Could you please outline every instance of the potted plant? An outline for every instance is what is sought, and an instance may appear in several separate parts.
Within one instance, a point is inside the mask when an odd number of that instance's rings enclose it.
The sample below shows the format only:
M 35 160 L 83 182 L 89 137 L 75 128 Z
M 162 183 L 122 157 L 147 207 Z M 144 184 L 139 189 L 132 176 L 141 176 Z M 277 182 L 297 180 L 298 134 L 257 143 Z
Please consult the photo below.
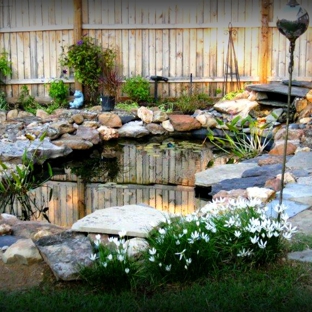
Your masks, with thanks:
M 89 36 L 85 36 L 76 43 L 68 47 L 66 51 L 63 47 L 63 52 L 60 57 L 59 61 L 62 67 L 68 67 L 74 70 L 74 78 L 84 86 L 84 91 L 87 95 L 91 103 L 96 103 L 100 92 L 100 79 L 102 71 L 103 63 L 103 52 L 102 47 L 96 44 L 93 38 L 87 37 Z
M 122 83 L 121 69 L 118 63 L 116 62 L 117 54 L 115 50 L 108 48 L 103 51 L 103 61 L 101 81 L 102 89 L 103 92 L 100 97 L 100 101 L 102 106 L 102 111 L 110 111 L 114 110 L 117 95 L 120 87 Z

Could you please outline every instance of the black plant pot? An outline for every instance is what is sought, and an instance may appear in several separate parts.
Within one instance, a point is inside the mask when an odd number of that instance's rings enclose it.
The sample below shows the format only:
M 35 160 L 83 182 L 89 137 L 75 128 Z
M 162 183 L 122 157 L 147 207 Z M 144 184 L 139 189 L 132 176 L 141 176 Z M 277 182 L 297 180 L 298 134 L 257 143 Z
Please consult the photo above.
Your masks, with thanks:
M 109 111 L 113 111 L 115 106 L 115 97 L 111 96 L 101 96 L 100 98 L 102 109 L 102 111 L 106 112 Z

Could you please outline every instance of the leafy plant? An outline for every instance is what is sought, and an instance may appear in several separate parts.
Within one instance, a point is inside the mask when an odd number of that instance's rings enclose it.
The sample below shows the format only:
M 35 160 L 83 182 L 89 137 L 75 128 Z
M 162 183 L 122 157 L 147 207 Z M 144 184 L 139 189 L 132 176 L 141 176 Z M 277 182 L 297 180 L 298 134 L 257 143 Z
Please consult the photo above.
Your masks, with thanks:
M 74 75 L 77 81 L 83 84 L 86 88 L 90 98 L 90 103 L 96 103 L 96 100 L 99 94 L 100 82 L 100 77 L 102 72 L 103 56 L 101 47 L 95 44 L 94 40 L 90 37 L 84 36 L 83 38 L 73 45 L 69 46 L 66 53 L 64 48 L 59 60 L 62 67 L 67 66 L 74 70 Z
M 183 93 L 177 100 L 175 103 L 175 108 L 185 114 L 189 114 L 194 112 L 197 109 L 205 109 L 213 104 L 213 100 L 207 95 L 204 93 L 195 93 L 190 95 L 185 93 Z
M 131 77 L 130 77 L 125 80 L 125 82 L 122 87 L 122 92 L 126 93 L 130 98 L 132 101 L 137 102 L 148 102 L 151 100 L 150 91 L 150 85 L 149 81 L 145 78 L 139 75 Z
M 12 72 L 12 67 L 11 69 L 12 64 L 9 60 L 8 57 L 8 53 L 4 51 L 0 53 L 0 76 L 4 76 L 5 77 L 11 74 Z M 4 83 L 0 78 L 0 84 L 4 84 Z
M 175 282 L 194 281 L 214 273 L 225 271 L 238 270 L 247 271 L 253 268 L 273 262 L 282 255 L 286 241 L 291 239 L 292 235 L 296 231 L 287 220 L 286 207 L 278 204 L 274 209 L 280 216 L 279 220 L 269 216 L 265 207 L 257 200 L 250 201 L 239 199 L 228 203 L 215 201 L 202 208 L 200 212 L 185 216 L 178 216 L 169 218 L 150 231 L 146 240 L 149 246 L 142 250 L 135 259 L 128 256 L 127 245 L 124 239 L 126 233 L 120 234 L 120 238 L 112 237 L 108 241 L 114 245 L 102 245 L 99 234 L 94 242 L 96 251 L 90 257 L 94 262 L 93 266 L 82 270 L 82 276 L 92 283 L 105 284 L 112 282 L 122 286 L 126 283 L 130 286 L 141 287 L 156 287 Z
M 18 99 L 18 104 L 22 106 L 23 110 L 35 114 L 37 109 L 38 109 L 39 104 L 35 99 L 34 97 L 29 94 L 29 90 L 27 86 L 25 85 L 23 85 Z
M 55 79 L 51 81 L 45 86 L 48 86 L 49 90 L 49 96 L 53 99 L 54 103 L 59 105 L 60 106 L 64 106 L 62 105 L 67 104 L 67 100 L 69 93 L 69 89 L 66 85 L 62 79 Z
M 223 98 L 223 99 L 228 100 L 232 100 L 239 94 L 243 93 L 244 91 L 244 89 L 238 89 L 240 90 L 232 91 L 226 94 Z
M 115 289 L 126 289 L 130 287 L 131 283 L 131 278 L 136 270 L 136 267 L 133 258 L 129 257 L 124 237 L 126 233 L 120 232 L 118 237 L 110 237 L 107 244 L 101 244 L 101 237 L 98 233 L 94 242 L 94 254 L 90 255 L 90 257 L 94 262 L 94 267 L 83 267 L 80 272 L 81 276 L 92 284 L 98 285 L 104 282 L 108 284 Z
M 39 187 L 53 175 L 51 167 L 48 163 L 47 165 L 49 177 L 43 180 L 39 180 L 36 175 L 35 164 L 35 158 L 38 158 L 38 147 L 29 158 L 28 151 L 25 149 L 22 159 L 22 164 L 11 167 L 0 160 L 0 205 L 2 212 L 6 212 L 15 215 L 22 220 L 31 220 L 32 217 L 38 217 L 42 214 L 45 219 L 49 221 L 47 213 L 48 207 L 39 207 L 36 202 L 36 198 L 32 198 L 29 192 Z M 19 215 L 17 210 L 14 208 L 16 203 L 21 204 L 21 214 Z M 45 133 L 39 138 L 40 142 L 44 141 Z M 49 201 L 52 195 L 52 190 L 51 188 Z
M 139 108 L 139 104 L 136 102 L 129 100 L 126 101 L 122 103 L 118 103 L 116 106 L 117 109 L 128 111 L 133 111 L 131 110 L 137 109 Z
M 0 110 L 7 110 L 8 106 L 7 99 L 6 101 L 6 96 L 5 92 L 1 91 L 0 92 Z
M 253 119 L 249 116 L 245 118 L 241 118 L 241 116 L 237 116 L 228 122 L 217 119 L 219 125 L 223 134 L 222 137 L 214 134 L 213 130 L 208 129 L 207 138 L 219 149 L 228 154 L 237 156 L 238 158 L 245 159 L 253 158 L 261 154 L 270 143 L 272 138 L 271 138 L 269 130 L 269 125 L 259 125 L 257 121 Z M 244 131 L 244 126 L 248 124 L 248 132 Z

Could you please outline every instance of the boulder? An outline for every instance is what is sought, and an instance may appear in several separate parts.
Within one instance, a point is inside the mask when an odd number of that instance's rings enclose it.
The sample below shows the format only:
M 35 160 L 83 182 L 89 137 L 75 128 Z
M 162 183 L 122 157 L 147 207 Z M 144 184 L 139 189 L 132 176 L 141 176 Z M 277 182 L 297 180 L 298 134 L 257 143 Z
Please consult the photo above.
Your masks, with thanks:
M 201 123 L 193 117 L 188 115 L 169 115 L 169 119 L 175 131 L 179 131 L 183 132 L 199 129 L 202 127 Z
M 19 239 L 14 243 L 6 249 L 2 256 L 2 259 L 4 263 L 12 263 L 16 262 L 20 264 L 30 265 L 31 263 L 42 261 L 42 258 L 38 250 L 35 245 L 31 239 Z
M 119 128 L 122 126 L 122 122 L 120 117 L 116 114 L 109 112 L 105 112 L 107 113 L 103 113 L 99 114 L 98 119 L 98 120 L 101 126 L 102 125 L 113 128 Z
M 124 125 L 120 128 L 118 129 L 119 137 L 139 138 L 149 135 L 150 133 L 143 124 L 143 121 L 133 121 Z
M 81 266 L 90 266 L 92 262 L 90 256 L 93 252 L 92 244 L 89 238 L 84 234 L 71 231 L 63 231 L 65 232 L 50 236 L 45 236 L 36 241 L 35 243 L 40 252 L 45 262 L 49 265 L 57 280 L 70 281 L 79 279 L 79 270 Z
M 143 237 L 147 237 L 148 231 L 161 222 L 165 221 L 168 216 L 168 214 L 151 207 L 140 205 L 126 205 L 124 206 L 119 206 L 96 210 L 96 211 L 79 220 L 72 225 L 72 230 L 81 232 L 113 234 L 117 235 L 121 230 L 126 232 L 126 236 Z

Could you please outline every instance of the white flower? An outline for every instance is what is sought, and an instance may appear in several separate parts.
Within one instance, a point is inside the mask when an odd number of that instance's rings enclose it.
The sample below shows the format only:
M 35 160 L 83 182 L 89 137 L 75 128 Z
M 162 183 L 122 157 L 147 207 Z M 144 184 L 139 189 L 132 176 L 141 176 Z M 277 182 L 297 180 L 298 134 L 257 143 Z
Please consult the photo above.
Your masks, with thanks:
M 101 235 L 99 234 L 98 233 L 95 237 L 97 241 L 98 239 L 98 242 L 101 238 Z
M 252 255 L 252 251 L 248 249 L 246 251 L 245 248 L 244 248 L 236 255 L 239 257 L 243 257 L 250 256 Z
M 162 228 L 158 228 L 160 229 L 158 230 L 161 235 L 165 235 L 166 234 L 166 230 Z
M 251 242 L 254 244 L 256 244 L 258 242 L 259 238 L 259 237 L 255 235 L 254 237 L 250 237 Z
M 171 263 L 170 265 L 166 265 L 165 270 L 169 272 L 170 270 L 171 272 Z
M 185 248 L 183 251 L 179 253 L 175 253 L 175 254 L 180 256 L 179 259 L 180 261 L 184 256 L 184 254 L 186 250 Z
M 92 254 L 88 257 L 93 261 L 95 261 L 97 259 L 97 255 L 96 254 Z
M 258 243 L 259 248 L 264 249 L 266 247 L 267 243 L 267 241 L 263 242 L 263 241 L 261 238 L 260 241 Z
M 187 234 L 188 230 L 187 229 L 183 229 L 183 234 Z
M 102 262 L 102 266 L 106 268 L 107 266 L 107 262 Z
M 125 268 L 125 273 L 128 274 L 130 270 L 129 268 Z
M 149 254 L 151 255 L 155 255 L 157 251 L 154 247 L 151 249 L 149 249 Z
M 202 234 L 202 238 L 206 243 L 209 242 L 210 238 L 209 238 L 208 234 L 204 233 L 206 234 Z
M 112 260 L 113 258 L 112 254 L 108 255 L 107 258 L 108 260 Z
M 197 254 L 199 254 L 199 250 L 197 250 Z
M 180 241 L 178 239 L 176 242 L 176 245 L 180 245 Z
M 284 232 L 283 235 L 284 238 L 288 240 L 290 240 L 292 236 L 292 233 L 290 232 Z
M 154 256 L 150 256 L 149 259 L 149 261 L 154 262 L 155 262 L 155 257 Z
M 273 209 L 278 213 L 280 213 L 286 210 L 288 208 L 283 204 L 279 205 L 278 203 Z
M 241 232 L 237 230 L 235 230 L 234 234 L 238 239 L 241 235 Z
M 162 263 L 160 261 L 159 266 L 160 267 L 162 267 Z
M 124 259 L 124 256 L 122 254 L 118 254 L 117 257 L 117 258 L 121 263 Z
M 224 226 L 227 227 L 231 227 L 235 224 L 235 220 L 233 216 L 231 216 L 229 220 L 226 220 Z
M 126 236 L 127 232 L 128 231 L 121 230 L 123 231 L 118 232 L 119 237 L 122 238 Z
M 186 264 L 189 265 L 192 261 L 192 259 L 190 258 L 188 259 L 186 259 Z

